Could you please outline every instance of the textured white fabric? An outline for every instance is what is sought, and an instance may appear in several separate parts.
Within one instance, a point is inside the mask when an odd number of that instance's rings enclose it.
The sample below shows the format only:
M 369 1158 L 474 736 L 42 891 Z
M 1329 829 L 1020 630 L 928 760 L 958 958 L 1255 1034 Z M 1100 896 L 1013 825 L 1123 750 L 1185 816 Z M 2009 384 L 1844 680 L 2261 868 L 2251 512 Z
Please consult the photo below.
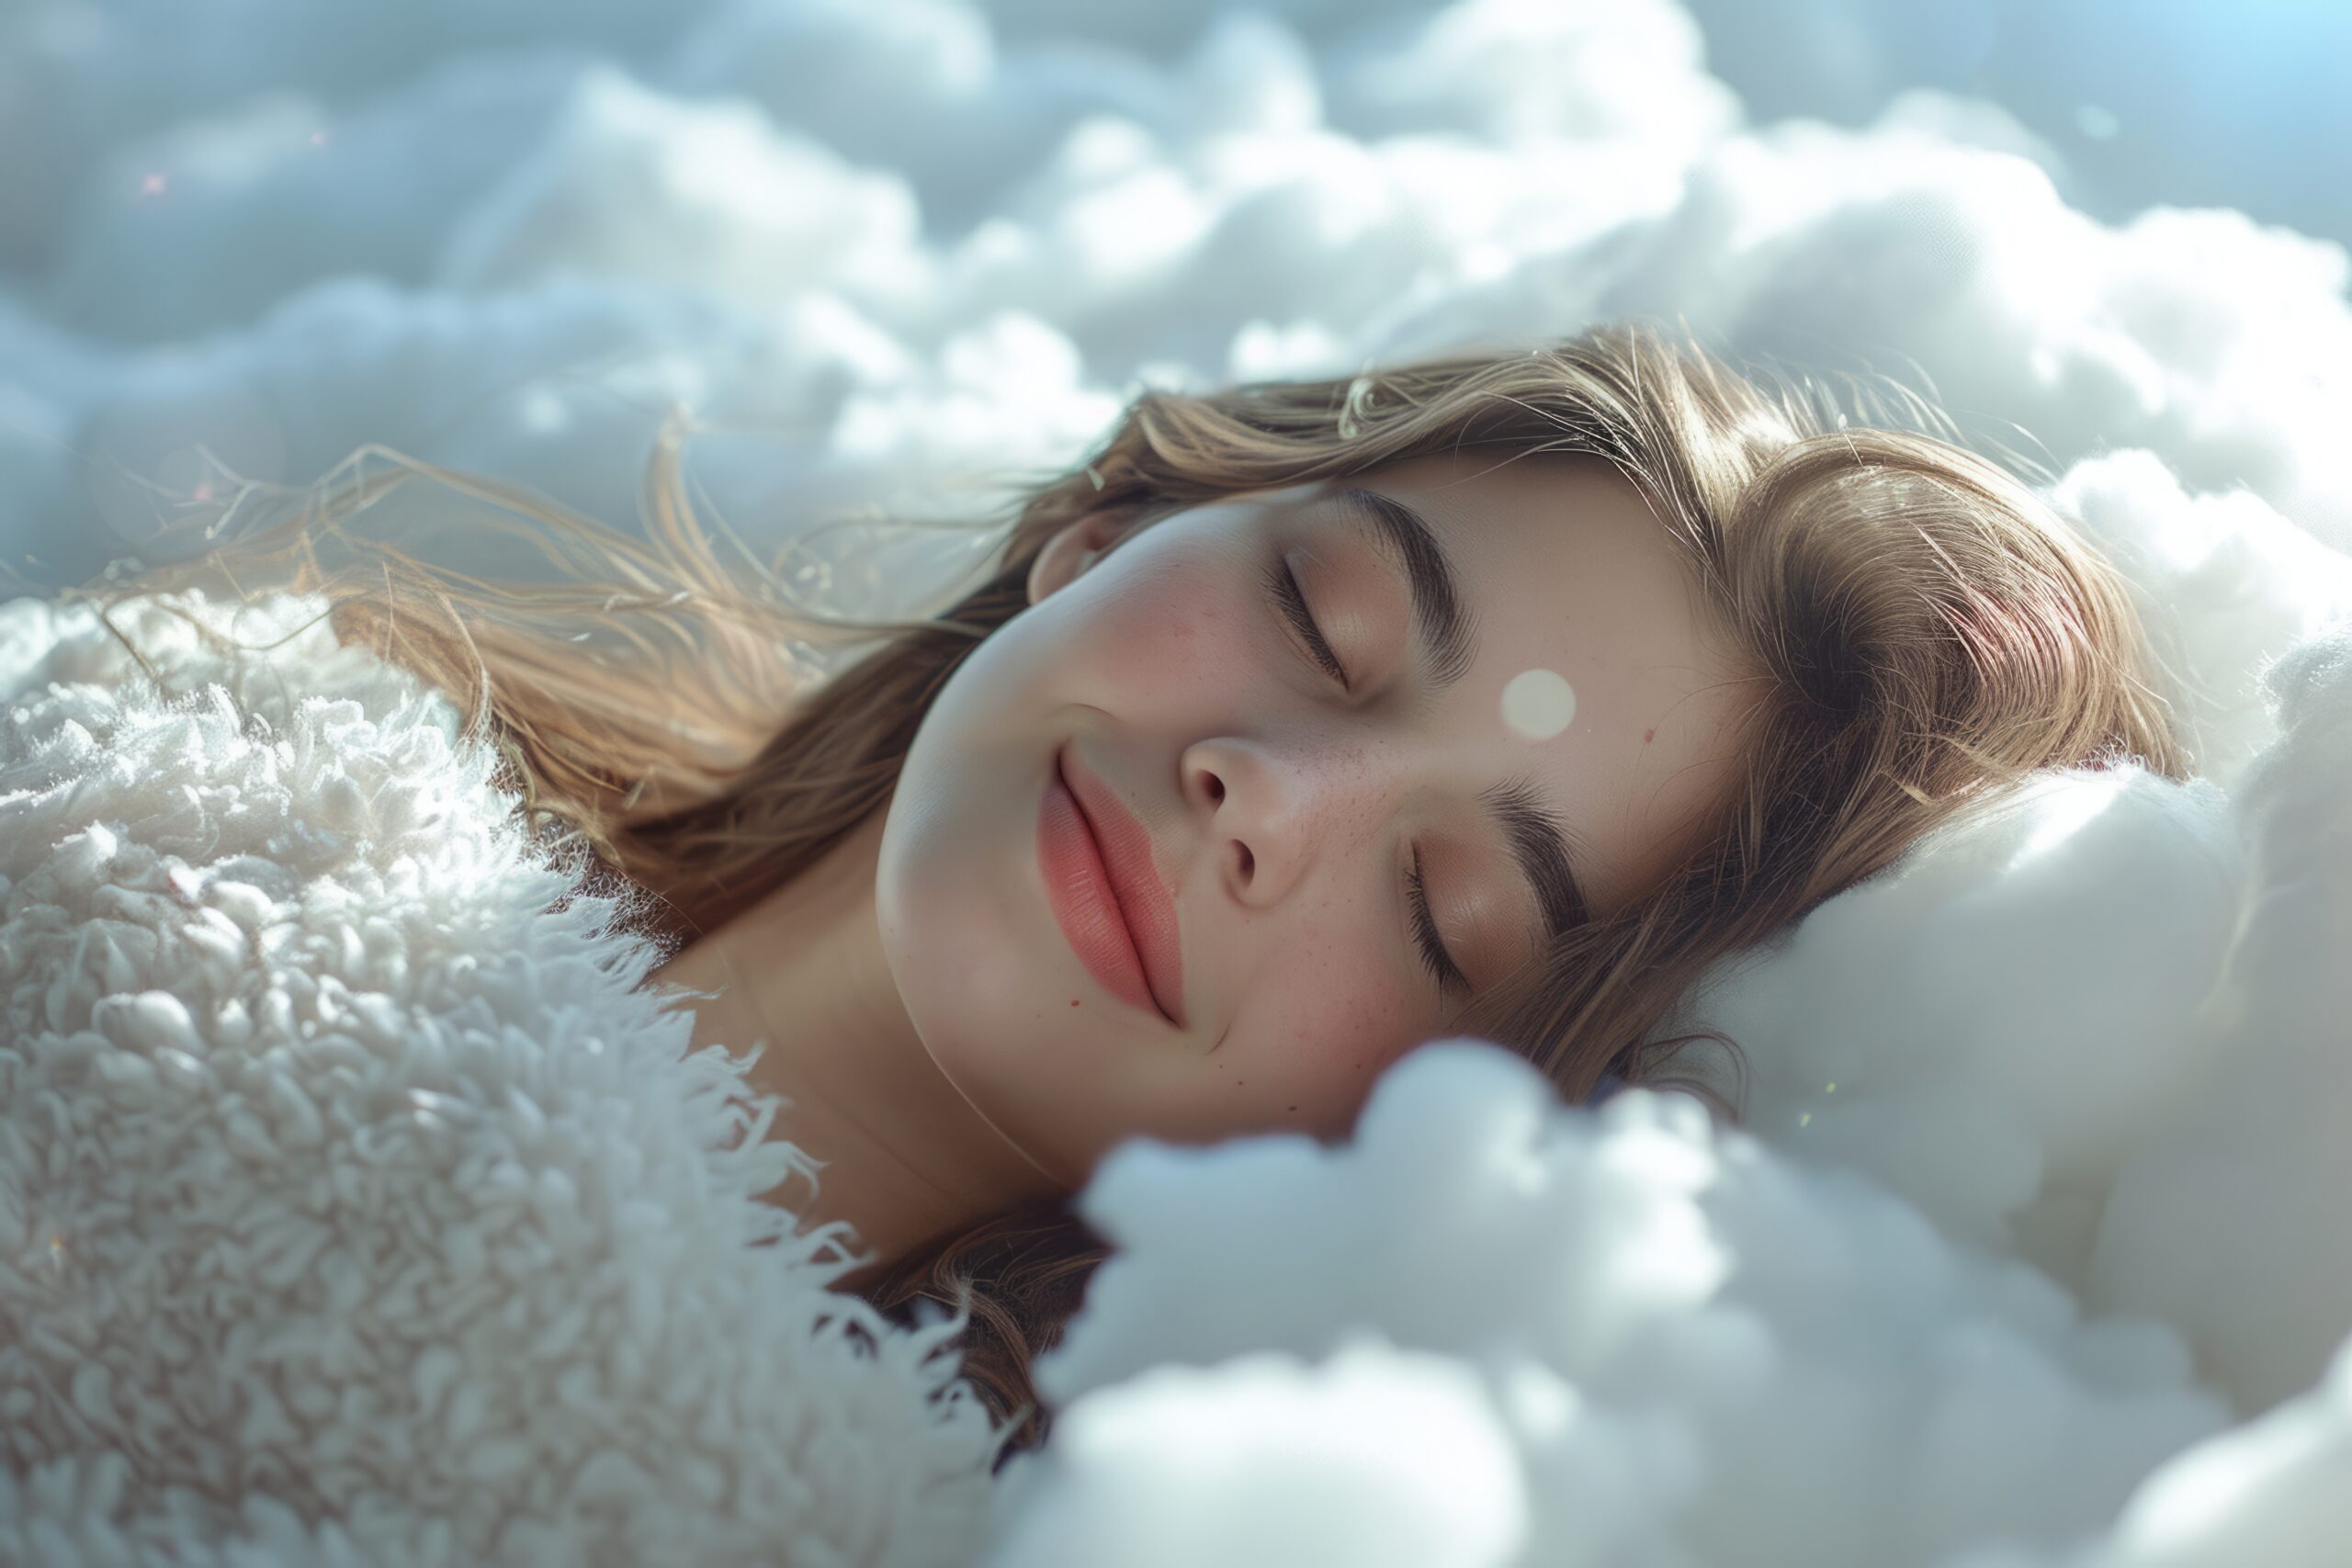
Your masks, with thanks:
M 690 1019 L 637 986 L 660 954 L 613 928 L 615 902 L 583 896 L 525 829 L 448 700 L 330 632 L 320 601 L 277 594 L 243 608 L 189 592 L 175 601 L 262 654 L 220 653 L 154 599 L 113 612 L 163 681 L 161 691 L 91 608 L 22 598 L 0 606 L 0 1562 L 296 1564 L 356 1562 L 936 1563 L 965 1562 L 989 1500 L 990 1424 L 943 1349 L 950 1325 L 900 1332 L 826 1283 L 847 1265 L 762 1194 L 810 1162 L 765 1133 L 779 1102 L 735 1100 L 742 1065 L 714 1047 L 689 1057 Z

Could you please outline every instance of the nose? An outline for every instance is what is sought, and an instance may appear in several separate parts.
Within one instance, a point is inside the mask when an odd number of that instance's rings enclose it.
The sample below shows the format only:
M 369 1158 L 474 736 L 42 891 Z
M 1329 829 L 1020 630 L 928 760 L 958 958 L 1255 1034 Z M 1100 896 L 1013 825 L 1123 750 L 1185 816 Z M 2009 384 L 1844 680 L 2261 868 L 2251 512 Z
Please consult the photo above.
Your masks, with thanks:
M 1231 897 L 1245 907 L 1264 908 L 1278 903 L 1306 873 L 1323 840 L 1352 824 L 1371 820 L 1376 808 L 1370 797 L 1376 788 L 1361 780 L 1353 786 L 1336 781 L 1340 771 L 1323 761 L 1248 740 L 1222 739 L 1197 743 L 1184 751 L 1182 765 L 1185 795 L 1216 847 L 1217 876 Z

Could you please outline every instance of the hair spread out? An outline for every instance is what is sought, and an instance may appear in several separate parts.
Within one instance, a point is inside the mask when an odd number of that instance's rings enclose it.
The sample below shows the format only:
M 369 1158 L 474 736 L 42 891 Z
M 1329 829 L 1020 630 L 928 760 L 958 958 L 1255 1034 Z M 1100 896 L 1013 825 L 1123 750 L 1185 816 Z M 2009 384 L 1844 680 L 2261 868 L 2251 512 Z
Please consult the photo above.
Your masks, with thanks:
M 105 604 L 209 579 L 236 593 L 285 586 L 325 595 L 334 629 L 437 685 L 504 760 L 500 776 L 550 850 L 581 857 L 583 891 L 619 896 L 630 930 L 673 950 L 797 876 L 888 799 L 928 704 L 964 656 L 1023 608 L 1030 564 L 1048 536 L 1093 508 L 1119 508 L 1136 527 L 1230 493 L 1328 479 L 1438 450 L 1578 455 L 1610 464 L 1640 490 L 1689 566 L 1733 654 L 1756 672 L 1736 788 L 1687 859 L 1638 898 L 1563 938 L 1455 1025 L 1526 1054 L 1570 1102 L 1585 1102 L 1603 1079 L 1687 1088 L 1733 1115 L 1741 1097 L 1692 1067 L 1696 1042 L 1737 1047 L 1678 1013 L 1691 983 L 1713 962 L 1784 933 L 1819 902 L 1889 867 L 1918 838 L 2040 768 L 2134 763 L 2177 779 L 2190 767 L 2124 580 L 2018 476 L 1962 446 L 1946 415 L 1896 384 L 1855 383 L 1870 423 L 1852 423 L 1815 380 L 1738 373 L 1702 348 L 1643 323 L 1612 323 L 1532 350 L 1459 355 L 1348 377 L 1137 396 L 1096 450 L 1067 473 L 1031 477 L 978 584 L 933 617 L 861 623 L 818 615 L 729 533 L 722 555 L 687 504 L 675 416 L 656 441 L 640 490 L 641 540 L 518 489 L 369 446 L 307 491 L 292 518 L 238 533 L 197 558 L 68 592 Z M 1028 1203 L 871 1263 L 854 1293 L 896 1323 L 955 1313 L 965 1376 L 1005 1426 L 1004 1457 L 1046 1439 L 1031 1363 L 1057 1341 L 1107 1248 L 1063 1201 Z M 481 506 L 470 524 L 524 538 L 565 570 L 566 581 L 484 581 L 352 532 L 350 522 L 420 473 Z M 435 502 L 435 522 L 460 516 L 460 499 Z M 820 649 L 858 653 L 822 670 Z

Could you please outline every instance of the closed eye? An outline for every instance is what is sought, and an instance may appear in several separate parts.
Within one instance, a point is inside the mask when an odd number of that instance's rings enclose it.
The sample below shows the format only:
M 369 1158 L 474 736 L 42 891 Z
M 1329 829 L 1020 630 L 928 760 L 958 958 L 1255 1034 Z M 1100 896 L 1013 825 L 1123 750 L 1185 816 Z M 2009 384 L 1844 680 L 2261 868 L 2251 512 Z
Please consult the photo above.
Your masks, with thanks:
M 1318 665 L 1344 689 L 1349 689 L 1349 677 L 1344 667 L 1321 633 L 1286 558 L 1267 568 L 1263 577 L 1269 592 L 1306 646 Z
M 1307 649 L 1317 664 L 1344 689 L 1350 689 L 1347 672 L 1320 630 L 1286 557 L 1264 570 L 1265 587 Z M 1419 952 L 1442 994 L 1469 988 L 1467 977 L 1451 957 L 1438 931 L 1428 901 L 1417 848 L 1408 879 L 1408 906 Z
M 1419 867 L 1419 855 L 1416 849 L 1408 879 L 1412 914 L 1417 939 L 1424 961 L 1438 983 L 1442 993 L 1468 989 L 1467 977 L 1453 961 L 1442 942 L 1431 915 Z

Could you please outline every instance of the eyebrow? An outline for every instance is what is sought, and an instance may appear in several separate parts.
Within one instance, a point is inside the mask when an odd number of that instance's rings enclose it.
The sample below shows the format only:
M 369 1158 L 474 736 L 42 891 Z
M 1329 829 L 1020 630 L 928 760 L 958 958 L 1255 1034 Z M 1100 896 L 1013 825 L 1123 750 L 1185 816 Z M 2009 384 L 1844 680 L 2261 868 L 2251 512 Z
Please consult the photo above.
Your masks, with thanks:
M 1413 632 L 1429 668 L 1430 689 L 1440 693 L 1458 682 L 1475 662 L 1478 647 L 1475 619 L 1467 609 L 1453 563 L 1434 528 L 1420 512 L 1392 496 L 1359 486 L 1338 489 L 1329 495 L 1394 567 L 1401 569 L 1408 584 Z M 1588 923 L 1590 910 L 1571 866 L 1569 834 L 1538 801 L 1531 780 L 1522 774 L 1481 793 L 1480 803 L 1501 833 L 1554 937 Z

